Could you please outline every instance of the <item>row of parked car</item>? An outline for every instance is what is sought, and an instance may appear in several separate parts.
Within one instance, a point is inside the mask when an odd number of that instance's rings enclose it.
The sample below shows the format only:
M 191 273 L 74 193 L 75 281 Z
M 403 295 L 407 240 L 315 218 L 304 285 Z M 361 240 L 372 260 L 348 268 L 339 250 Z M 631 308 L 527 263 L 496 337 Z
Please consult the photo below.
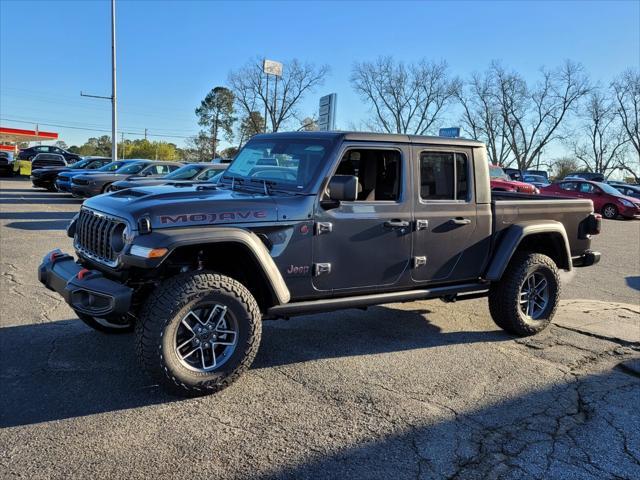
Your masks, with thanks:
M 46 189 L 53 192 L 71 193 L 75 197 L 86 198 L 100 194 L 140 186 L 202 182 L 215 182 L 227 165 L 221 162 L 183 163 L 142 159 L 130 159 L 113 161 L 106 157 L 86 157 L 71 164 L 64 162 L 55 165 L 49 164 L 45 165 L 37 164 L 39 154 L 32 162 L 31 180 L 34 187 Z
M 576 172 L 568 174 L 563 180 L 551 183 L 546 171 L 528 171 L 522 172 L 517 169 L 504 168 L 494 165 L 490 167 L 491 187 L 493 191 L 505 191 L 525 193 L 538 193 L 554 197 L 583 198 L 593 200 L 594 210 L 606 218 L 613 219 L 621 216 L 625 218 L 633 218 L 640 217 L 640 185 L 633 185 L 614 181 L 606 182 L 603 174 L 590 172 Z

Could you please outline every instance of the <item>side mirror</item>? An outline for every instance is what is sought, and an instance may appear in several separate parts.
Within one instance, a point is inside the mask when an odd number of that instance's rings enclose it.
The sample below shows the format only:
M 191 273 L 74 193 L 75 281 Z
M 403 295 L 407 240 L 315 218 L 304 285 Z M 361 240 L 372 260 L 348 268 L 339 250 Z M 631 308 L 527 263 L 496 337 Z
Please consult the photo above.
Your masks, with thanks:
M 331 179 L 328 186 L 330 199 L 336 201 L 354 201 L 357 199 L 358 189 L 358 177 L 351 175 L 334 175 Z

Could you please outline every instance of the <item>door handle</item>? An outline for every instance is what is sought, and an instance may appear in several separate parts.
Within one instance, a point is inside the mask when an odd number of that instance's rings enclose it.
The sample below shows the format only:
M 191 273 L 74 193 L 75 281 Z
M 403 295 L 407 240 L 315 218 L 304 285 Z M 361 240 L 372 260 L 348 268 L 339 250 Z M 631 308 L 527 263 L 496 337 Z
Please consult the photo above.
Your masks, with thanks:
M 466 225 L 471 223 L 471 221 L 469 218 L 455 217 L 457 218 L 453 218 L 450 220 L 453 224 L 458 225 Z
M 401 229 L 408 228 L 410 224 L 409 223 L 408 221 L 392 220 L 384 222 L 384 226 L 385 228 L 394 229 Z

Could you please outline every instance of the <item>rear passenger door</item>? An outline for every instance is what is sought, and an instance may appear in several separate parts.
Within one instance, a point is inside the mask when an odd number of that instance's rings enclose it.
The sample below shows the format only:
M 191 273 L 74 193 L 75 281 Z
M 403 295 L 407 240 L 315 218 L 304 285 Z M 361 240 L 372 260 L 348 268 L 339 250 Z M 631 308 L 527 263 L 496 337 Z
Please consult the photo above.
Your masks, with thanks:
M 487 247 L 485 240 L 487 226 L 483 225 L 478 229 L 472 165 L 472 150 L 460 148 L 424 148 L 413 146 L 413 156 L 417 161 L 417 167 L 415 201 L 415 224 L 413 248 L 413 262 L 412 277 L 415 282 L 440 282 L 475 278 L 479 276 L 485 260 Z

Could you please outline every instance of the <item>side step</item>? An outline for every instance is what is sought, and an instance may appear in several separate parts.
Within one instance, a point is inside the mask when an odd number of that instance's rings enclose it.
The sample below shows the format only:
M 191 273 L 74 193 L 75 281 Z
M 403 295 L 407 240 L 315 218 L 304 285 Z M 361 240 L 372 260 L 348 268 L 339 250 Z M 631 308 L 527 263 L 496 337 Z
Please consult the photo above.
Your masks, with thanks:
M 458 294 L 474 292 L 471 296 L 461 295 L 458 299 L 477 298 L 488 295 L 488 284 L 480 283 L 466 284 L 413 290 L 354 296 L 295 302 L 279 305 L 270 308 L 266 313 L 265 318 L 287 317 L 352 308 L 357 308 L 388 303 L 404 302 L 444 297 L 454 297 Z

